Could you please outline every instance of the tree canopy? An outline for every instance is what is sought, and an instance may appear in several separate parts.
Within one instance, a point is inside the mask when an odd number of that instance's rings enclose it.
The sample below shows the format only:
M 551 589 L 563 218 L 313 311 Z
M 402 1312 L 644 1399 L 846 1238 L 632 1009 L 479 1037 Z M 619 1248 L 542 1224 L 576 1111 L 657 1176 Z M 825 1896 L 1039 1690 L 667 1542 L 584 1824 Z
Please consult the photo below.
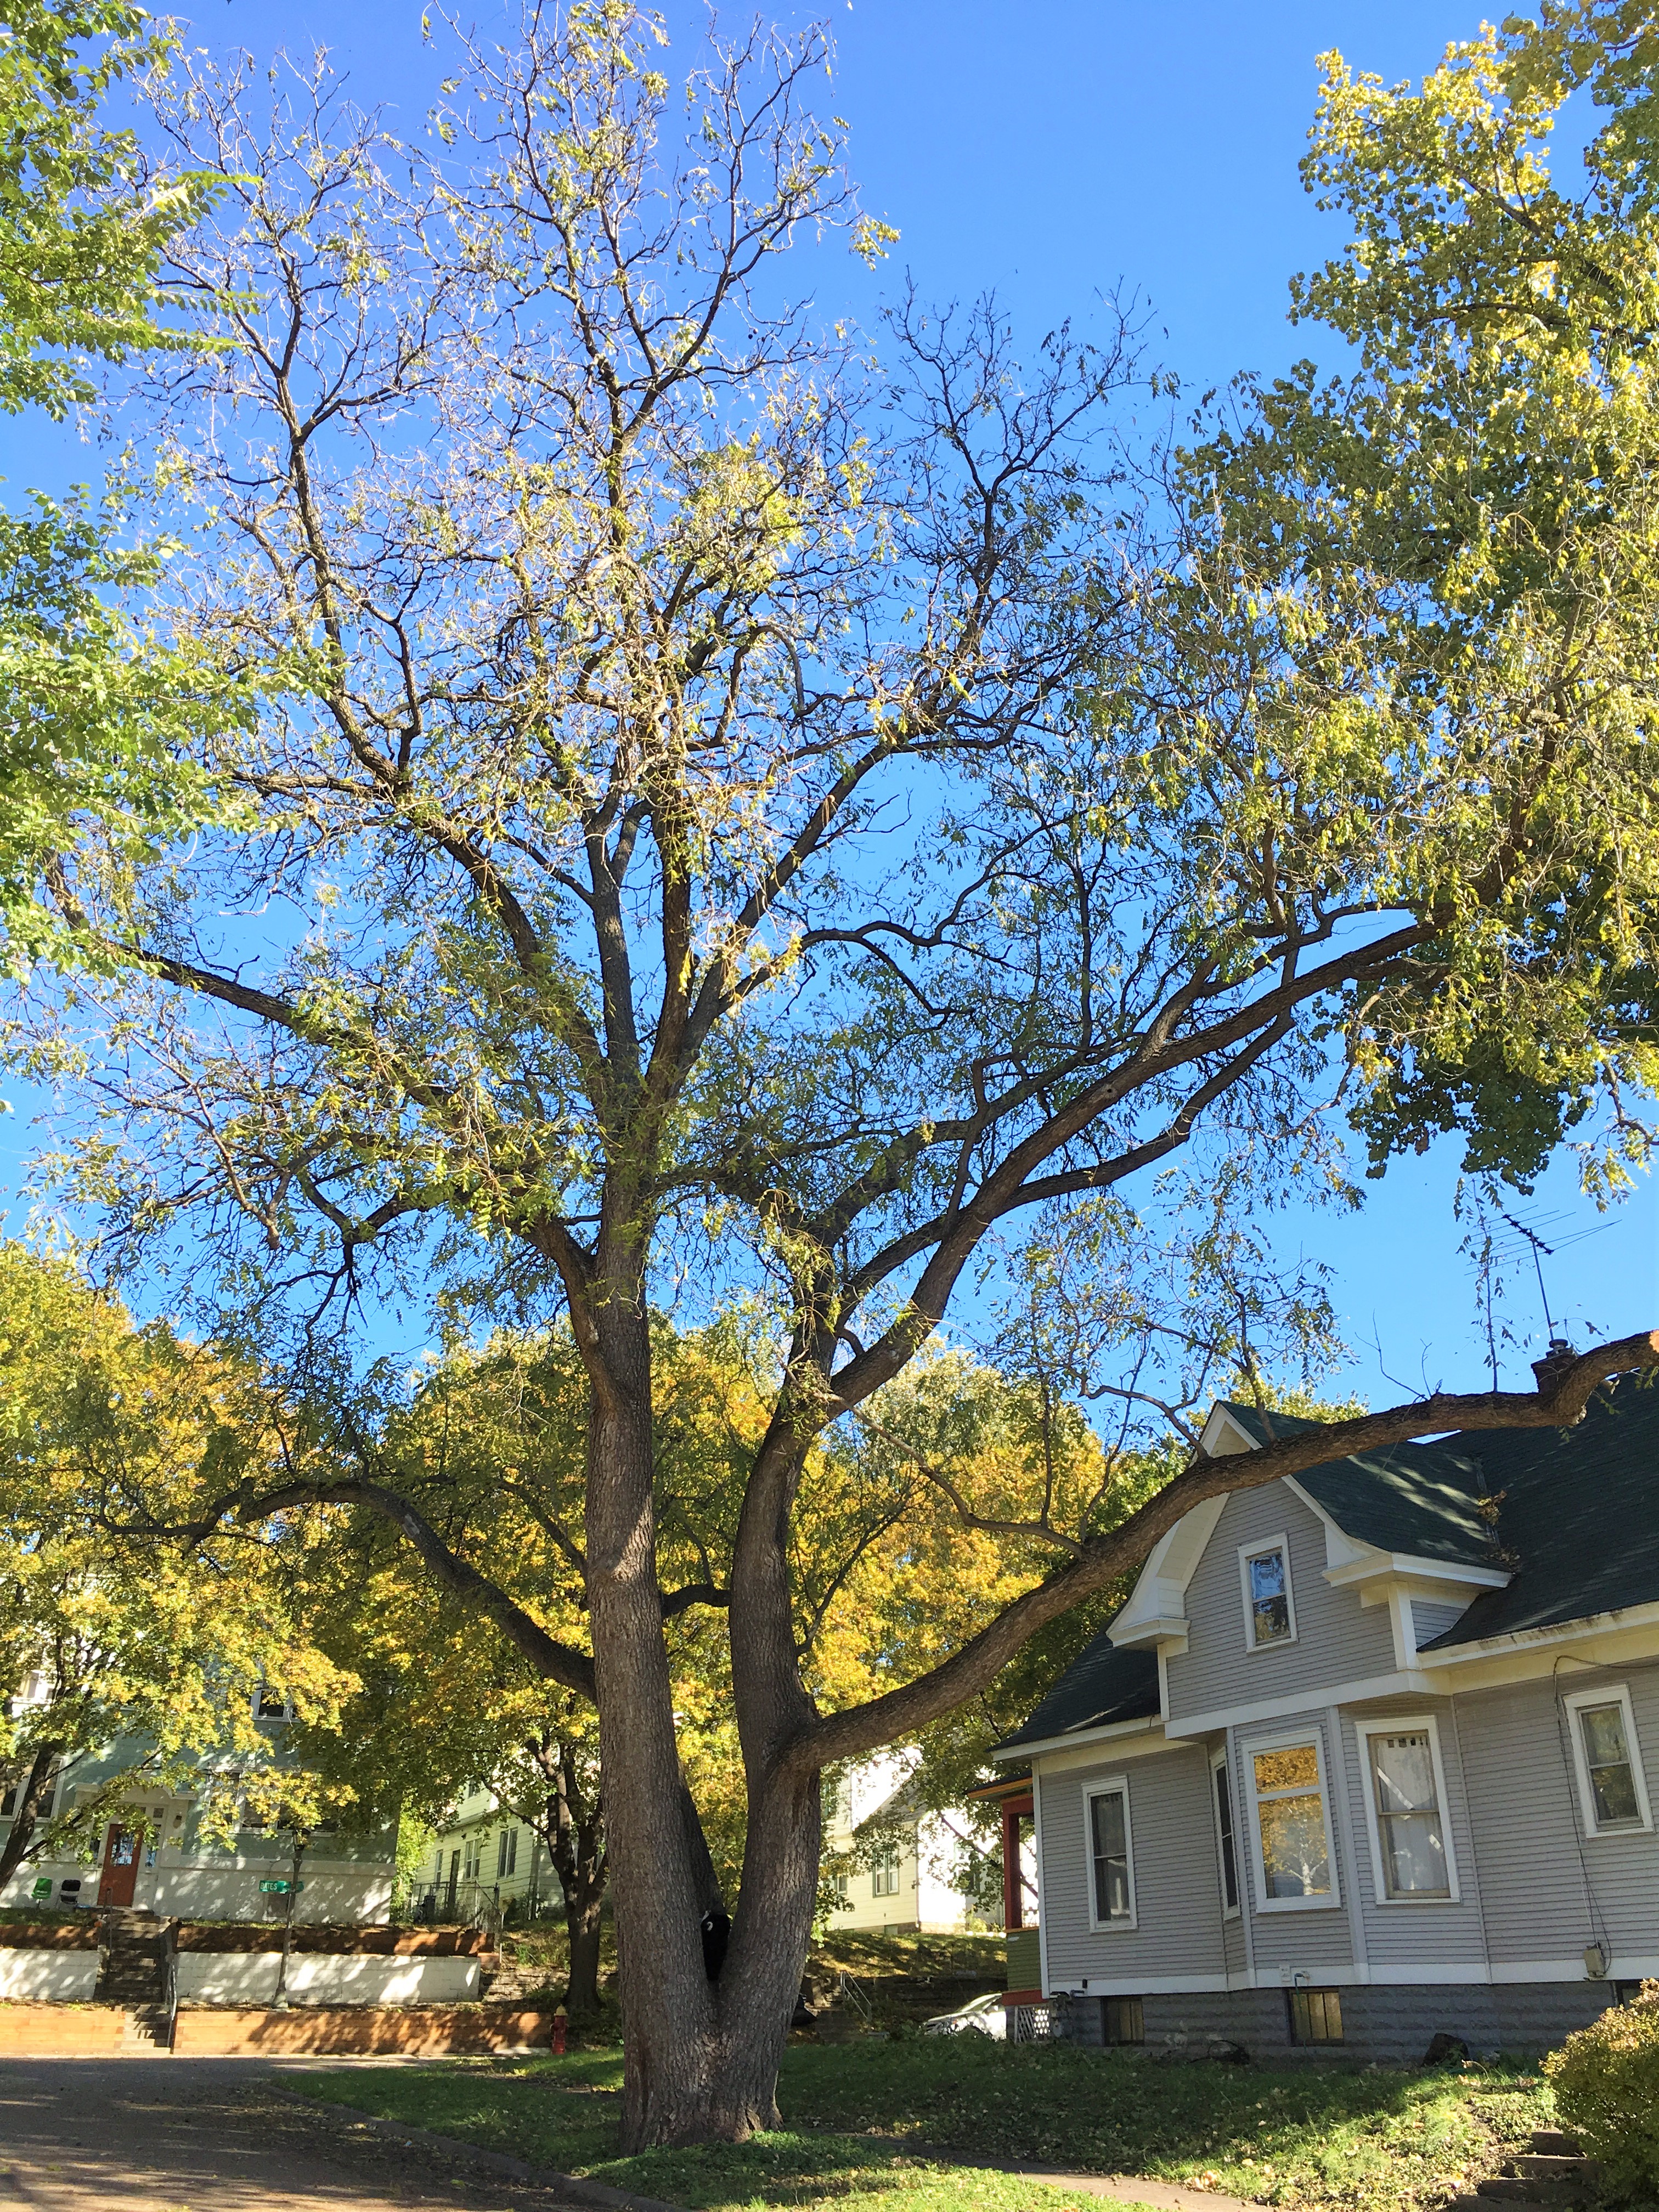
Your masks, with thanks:
M 163 1323 L 137 1329 L 118 1305 L 91 1290 L 68 1262 L 41 1261 L 10 1243 L 0 1245 L 0 1785 L 16 1795 L 0 1856 L 0 1882 L 32 1856 L 100 1840 L 105 1818 L 159 1783 L 196 1794 L 209 1834 L 261 1820 L 282 1801 L 317 1813 L 328 1792 L 316 1771 L 285 1760 L 257 1711 L 262 1692 L 288 1702 L 313 1726 L 334 1726 L 351 1682 L 302 1632 L 292 1600 L 292 1560 L 278 1542 L 217 1534 L 185 1550 L 131 1545 L 115 1532 L 134 1517 L 174 1520 L 206 1487 L 236 1480 L 267 1480 L 283 1456 L 267 1395 L 246 1370 L 182 1340 Z
M 1328 1322 L 1316 1285 L 1273 1258 L 1270 1211 L 1290 1189 L 1346 1188 L 1344 1120 L 1385 1160 L 1454 1125 L 1480 1166 L 1523 1181 L 1571 1127 L 1604 1188 L 1647 1155 L 1654 937 L 1650 204 L 1646 36 L 1626 9 L 1590 4 L 1458 47 L 1415 93 L 1328 70 L 1308 174 L 1353 238 L 1296 296 L 1356 349 L 1352 373 L 1243 386 L 1178 438 L 1145 432 L 1170 395 L 1123 322 L 1056 333 L 1024 364 L 994 304 L 936 309 L 902 287 L 876 343 L 789 302 L 777 262 L 809 239 L 884 251 L 807 97 L 825 41 L 756 33 L 697 56 L 682 143 L 662 27 L 621 0 L 581 0 L 556 23 L 532 9 L 505 46 L 459 42 L 428 147 L 348 106 L 320 59 L 258 91 L 251 63 L 191 60 L 159 98 L 174 169 L 216 179 L 214 204 L 164 254 L 216 345 L 155 361 L 136 401 L 166 516 L 194 533 L 155 619 L 249 708 L 205 730 L 191 764 L 235 811 L 190 845 L 135 856 L 94 811 L 33 888 L 56 949 L 12 1031 L 20 1054 L 83 1053 L 103 1117 L 69 1176 L 129 1264 L 174 1251 L 246 1322 L 289 1314 L 313 1367 L 369 1284 L 449 1311 L 557 1313 L 582 1370 L 580 1630 L 435 1528 L 367 1462 L 204 1495 L 194 1537 L 354 1498 L 598 1717 L 629 2033 L 623 2132 L 633 2145 L 763 2124 L 811 1917 L 822 1768 L 931 1724 L 985 1688 L 1033 1636 L 1118 1579 L 1199 1498 L 1340 1452 L 1454 1427 L 1571 1419 L 1600 1378 L 1652 1356 L 1645 1334 L 1590 1351 L 1540 1392 L 1444 1392 L 1180 1474 L 1140 1502 L 1146 1439 L 1201 1388 L 1315 1353 Z M 958 1482 L 966 1525 L 1014 1551 L 952 1638 L 842 1705 L 801 1651 L 799 1531 L 833 1498 L 847 1435 L 890 1436 L 922 1349 L 968 1304 L 1031 1350 L 1031 1377 L 1122 1409 L 1097 1469 L 1007 1514 Z M 770 1326 L 771 1378 L 741 1439 L 725 1581 L 697 1589 L 659 1498 L 653 1298 L 687 1316 L 748 1301 Z M 683 1597 L 723 1633 L 746 1796 L 738 1908 L 723 1965 L 704 1945 L 724 1893 L 684 1792 L 669 1637 Z M 1609 106 L 1577 198 L 1550 181 L 1547 126 L 1577 83 Z
M 0 956 L 14 971 L 50 951 L 58 927 L 36 895 L 46 877 L 61 883 L 61 856 L 95 822 L 105 849 L 105 893 L 118 901 L 124 876 L 215 809 L 210 780 L 191 754 L 206 726 L 239 711 L 237 698 L 184 640 L 165 645 L 148 633 L 134 605 L 157 585 L 165 547 L 130 535 L 128 489 L 116 476 L 95 501 L 84 490 L 0 514 Z M 104 110 L 114 88 L 154 81 L 168 66 L 173 41 L 127 0 L 6 0 L 0 10 L 0 410 L 40 408 L 58 419 L 97 398 L 94 369 L 201 341 L 171 308 L 161 264 L 167 240 L 202 212 L 216 189 L 210 179 L 153 173 L 131 129 L 112 128 Z

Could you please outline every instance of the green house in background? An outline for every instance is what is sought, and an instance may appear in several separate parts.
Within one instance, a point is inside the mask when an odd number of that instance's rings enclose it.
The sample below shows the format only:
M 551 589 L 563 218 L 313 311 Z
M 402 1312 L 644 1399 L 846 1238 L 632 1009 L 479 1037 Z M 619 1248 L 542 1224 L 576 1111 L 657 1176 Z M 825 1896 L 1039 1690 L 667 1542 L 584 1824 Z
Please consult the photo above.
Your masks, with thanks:
M 0 1892 L 0 1905 L 65 1909 L 129 1906 L 191 1920 L 262 1920 L 285 1917 L 294 1869 L 294 1839 L 287 1832 L 241 1829 L 226 1844 L 202 1834 L 201 1793 L 185 1787 L 134 1786 L 133 1796 L 142 1815 L 103 1823 L 92 1850 L 81 1856 L 44 1856 L 27 1862 Z M 395 1870 L 396 1824 L 363 1836 L 320 1830 L 307 1843 L 292 1915 L 296 1921 L 353 1923 L 383 1922 L 389 1917 Z M 90 1794 L 142 1764 L 146 1747 L 136 1740 L 121 1738 L 97 1753 L 68 1762 L 53 1784 L 52 1810 L 70 1809 L 78 1793 Z M 0 1837 L 9 1830 L 15 1791 L 0 1796 Z M 278 1729 L 286 1715 L 277 1707 L 258 1717 Z

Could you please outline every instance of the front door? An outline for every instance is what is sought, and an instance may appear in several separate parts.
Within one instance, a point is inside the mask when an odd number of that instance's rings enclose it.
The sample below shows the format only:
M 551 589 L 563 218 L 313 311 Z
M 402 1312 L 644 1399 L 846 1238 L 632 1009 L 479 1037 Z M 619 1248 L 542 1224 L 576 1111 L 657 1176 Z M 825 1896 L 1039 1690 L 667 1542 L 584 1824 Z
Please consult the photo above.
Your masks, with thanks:
M 107 1831 L 98 1899 L 99 1908 L 130 1907 L 133 1903 L 143 1833 L 143 1827 L 127 1827 L 112 1822 Z

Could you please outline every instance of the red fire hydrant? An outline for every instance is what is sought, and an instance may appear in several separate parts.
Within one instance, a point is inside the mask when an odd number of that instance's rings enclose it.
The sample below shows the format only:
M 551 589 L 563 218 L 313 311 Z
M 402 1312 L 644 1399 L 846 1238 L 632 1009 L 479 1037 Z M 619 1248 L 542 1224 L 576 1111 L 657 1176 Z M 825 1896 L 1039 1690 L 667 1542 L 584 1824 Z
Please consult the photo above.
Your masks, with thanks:
M 551 2027 L 550 2049 L 553 2055 L 562 2056 L 566 2053 L 567 2015 L 563 2011 L 556 2011 L 553 2016 Z

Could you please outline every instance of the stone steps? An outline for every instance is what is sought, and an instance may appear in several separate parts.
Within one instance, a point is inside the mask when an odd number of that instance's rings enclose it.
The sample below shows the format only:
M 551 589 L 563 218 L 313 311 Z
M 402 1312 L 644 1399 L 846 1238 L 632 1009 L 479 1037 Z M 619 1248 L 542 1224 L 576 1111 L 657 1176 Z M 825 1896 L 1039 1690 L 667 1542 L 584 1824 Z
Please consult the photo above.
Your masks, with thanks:
M 133 2005 L 126 2009 L 123 2024 L 122 2044 L 123 2050 L 165 2051 L 171 2049 L 173 2021 L 168 2007 L 163 2003 Z
M 1500 2204 L 1509 2212 L 1525 2207 L 1528 2212 L 1577 2212 L 1577 2208 L 1594 2203 L 1603 2169 L 1599 2162 L 1587 2158 L 1575 2140 L 1559 2130 L 1544 2130 L 1533 2132 L 1529 2150 L 1507 2160 L 1504 2171 L 1480 2181 L 1474 2191 L 1452 2199 L 1446 2212 L 1493 2212 Z
M 122 1908 L 106 1910 L 100 1915 L 99 1968 L 94 1994 L 95 2001 L 134 2008 L 166 2007 L 167 1967 L 170 1925 L 147 1911 Z

